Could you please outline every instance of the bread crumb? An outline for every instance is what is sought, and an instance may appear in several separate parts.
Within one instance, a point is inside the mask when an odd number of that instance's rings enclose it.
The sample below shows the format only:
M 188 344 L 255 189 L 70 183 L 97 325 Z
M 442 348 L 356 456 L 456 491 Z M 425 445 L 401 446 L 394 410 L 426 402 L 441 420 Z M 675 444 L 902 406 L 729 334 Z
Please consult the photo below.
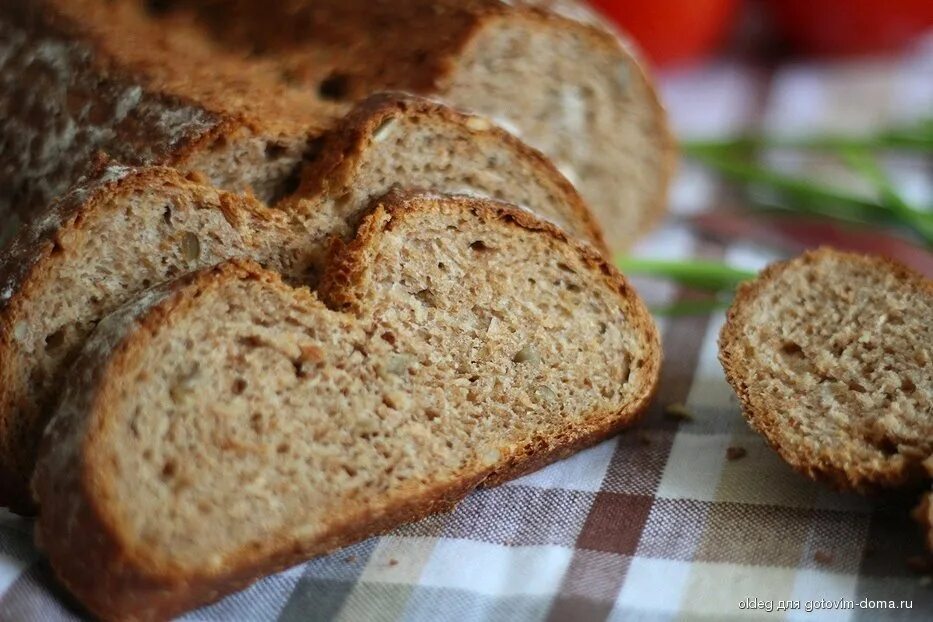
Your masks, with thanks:
M 664 412 L 670 418 L 682 421 L 694 421 L 694 415 L 686 408 L 684 404 L 678 402 L 667 405 Z
M 823 565 L 827 565 L 831 564 L 834 560 L 834 555 L 830 552 L 822 550 L 817 550 L 813 556 L 814 560 L 819 564 Z
M 349 564 L 350 563 L 355 563 L 357 559 L 356 555 L 350 555 L 344 559 L 344 562 Z
M 641 445 L 646 446 L 651 445 L 651 439 L 647 433 L 643 431 L 639 431 L 636 437 L 637 442 Z
M 389 567 L 398 565 L 399 561 L 393 558 L 388 561 L 388 565 L 391 566 Z
M 727 448 L 726 456 L 728 460 L 733 461 L 738 460 L 743 458 L 747 455 L 747 451 L 744 447 L 736 446 L 731 446 Z

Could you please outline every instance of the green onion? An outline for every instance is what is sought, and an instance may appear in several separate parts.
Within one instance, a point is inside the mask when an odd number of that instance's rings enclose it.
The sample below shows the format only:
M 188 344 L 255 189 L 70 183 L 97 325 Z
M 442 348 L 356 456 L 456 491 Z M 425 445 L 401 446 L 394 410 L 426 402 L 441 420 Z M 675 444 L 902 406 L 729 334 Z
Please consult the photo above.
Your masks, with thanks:
M 880 199 L 863 198 L 812 180 L 783 173 L 767 167 L 751 163 L 720 151 L 698 151 L 691 153 L 698 161 L 717 170 L 725 176 L 744 183 L 761 186 L 776 192 L 790 201 L 785 201 L 785 207 L 803 213 L 816 214 L 850 222 L 887 224 L 906 228 L 922 239 L 929 246 L 933 247 L 933 213 L 917 209 L 907 204 L 898 195 L 889 181 L 884 181 L 883 172 L 876 166 L 870 169 L 864 157 L 858 156 L 859 151 L 850 148 L 844 151 L 849 159 L 855 159 L 863 174 L 868 170 L 874 171 L 872 177 L 879 192 Z
M 701 140 L 685 141 L 682 145 L 685 152 L 694 155 L 699 152 L 717 151 L 721 152 L 750 151 L 769 148 L 837 152 L 841 150 L 856 149 L 891 151 L 917 151 L 926 152 L 933 151 L 933 117 L 907 126 L 893 128 L 862 136 L 840 135 L 824 135 L 793 137 L 768 136 L 757 134 L 747 134 L 724 140 Z
M 616 260 L 616 264 L 622 272 L 628 276 L 636 275 L 667 279 L 694 288 L 710 291 L 732 290 L 740 283 L 755 277 L 757 273 L 731 267 L 724 264 L 701 260 L 675 261 L 621 257 Z
M 727 308 L 731 301 L 728 299 L 715 298 L 717 299 L 693 300 L 688 300 L 682 301 L 663 307 L 652 307 L 651 310 L 654 315 L 665 317 L 679 317 L 695 315 L 706 315 Z
M 921 236 L 928 245 L 933 246 L 933 212 L 926 212 L 912 207 L 897 191 L 893 183 L 887 174 L 870 153 L 863 149 L 850 148 L 840 152 L 842 159 L 855 171 L 863 175 L 872 182 L 886 207 L 896 215 L 898 219 L 912 228 Z

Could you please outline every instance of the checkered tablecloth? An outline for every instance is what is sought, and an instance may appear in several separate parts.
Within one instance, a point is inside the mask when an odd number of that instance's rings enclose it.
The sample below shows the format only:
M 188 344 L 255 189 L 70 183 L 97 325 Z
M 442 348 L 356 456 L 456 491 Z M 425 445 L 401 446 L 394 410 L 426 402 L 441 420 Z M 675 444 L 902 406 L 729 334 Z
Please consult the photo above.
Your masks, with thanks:
M 435 516 L 263 580 L 247 590 L 186 616 L 185 620 L 509 620 L 714 620 L 745 619 L 840 620 L 933 620 L 933 586 L 906 562 L 923 549 L 919 534 L 907 515 L 910 499 L 869 500 L 853 495 L 834 493 L 795 474 L 746 425 L 716 359 L 716 341 L 723 315 L 661 319 L 665 360 L 658 398 L 640 426 L 567 460 L 503 486 L 473 493 L 450 514 Z M 758 125 L 773 130 L 860 130 L 933 112 L 933 46 L 896 61 L 839 66 L 785 65 L 768 70 L 727 62 L 662 77 L 663 92 L 679 134 L 687 136 L 715 136 Z M 49 579 L 49 570 L 32 545 L 32 525 L 27 521 L 5 514 L 0 517 L 0 621 L 68 621 L 78 616 Z M 641 256 L 676 258 L 707 257 L 757 269 L 778 256 L 776 251 L 737 242 L 725 244 L 704 239 L 688 226 L 690 217 L 727 199 L 726 190 L 699 169 L 684 166 L 673 194 L 673 214 L 667 225 L 638 247 Z M 931 196 L 929 171 L 894 170 L 910 197 Z M 644 296 L 656 304 L 688 295 L 671 285 L 636 281 Z M 665 412 L 670 404 L 683 404 L 693 418 L 685 421 Z

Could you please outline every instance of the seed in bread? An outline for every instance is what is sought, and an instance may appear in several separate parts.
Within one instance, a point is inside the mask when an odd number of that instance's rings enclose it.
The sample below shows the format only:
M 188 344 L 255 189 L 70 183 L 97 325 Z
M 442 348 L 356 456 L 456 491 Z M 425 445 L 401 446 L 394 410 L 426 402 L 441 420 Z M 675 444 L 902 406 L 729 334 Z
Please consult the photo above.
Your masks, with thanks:
M 368 203 L 396 185 L 507 198 L 603 249 L 599 232 L 577 193 L 540 155 L 496 128 L 470 129 L 470 117 L 420 98 L 388 95 L 367 99 L 346 116 L 334 131 L 325 134 L 316 159 L 307 167 L 295 193 L 279 202 L 274 209 L 253 197 L 226 193 L 165 168 L 107 167 L 95 178 L 77 187 L 16 237 L 0 259 L 0 443 L 0 501 L 23 513 L 30 510 L 28 486 L 38 440 L 68 364 L 97 320 L 142 290 L 187 272 L 232 257 L 249 256 L 297 281 L 314 282 L 332 237 L 349 236 Z
M 317 296 L 247 262 L 226 263 L 150 292 L 100 323 L 69 378 L 60 409 L 45 435 L 34 485 L 40 507 L 38 537 L 62 583 L 102 619 L 163 619 L 246 585 L 258 577 L 430 513 L 448 509 L 476 485 L 504 481 L 590 445 L 632 423 L 646 405 L 657 382 L 660 359 L 658 333 L 644 305 L 619 274 L 597 255 L 526 213 L 475 199 L 394 195 L 364 218 L 355 238 L 336 249 Z
M 720 335 L 720 358 L 728 380 L 740 399 L 744 415 L 789 464 L 806 475 L 845 488 L 864 492 L 907 485 L 922 478 L 922 462 L 933 454 L 933 282 L 890 260 L 823 249 L 768 267 L 756 280 L 741 287 Z
M 384 90 L 401 90 L 434 97 L 480 113 L 515 130 L 521 138 L 545 152 L 580 188 L 610 232 L 613 246 L 625 246 L 662 214 L 673 160 L 673 143 L 654 89 L 626 44 L 587 15 L 579 3 L 422 0 L 375 2 L 368 0 L 317 0 L 313 2 L 90 0 L 9 0 L 0 3 L 0 111 L 0 217 L 12 234 L 16 221 L 45 206 L 77 180 L 99 150 L 126 165 L 168 165 L 203 172 L 216 187 L 236 191 L 250 188 L 264 201 L 284 194 L 301 160 L 314 154 L 316 138 L 336 124 L 356 100 Z

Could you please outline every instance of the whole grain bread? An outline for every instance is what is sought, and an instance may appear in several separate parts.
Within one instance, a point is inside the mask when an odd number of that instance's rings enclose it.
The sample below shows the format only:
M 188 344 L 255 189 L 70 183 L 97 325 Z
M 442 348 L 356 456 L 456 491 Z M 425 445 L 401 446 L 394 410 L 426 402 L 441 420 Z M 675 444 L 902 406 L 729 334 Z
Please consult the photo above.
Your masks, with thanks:
M 127 165 L 160 164 L 204 172 L 214 185 L 231 191 L 250 187 L 267 202 L 285 193 L 299 163 L 315 153 L 315 138 L 333 126 L 355 100 L 380 90 L 399 89 L 433 96 L 488 115 L 548 154 L 581 190 L 608 231 L 613 248 L 623 248 L 662 213 L 673 159 L 673 144 L 654 90 L 627 46 L 575 2 L 501 2 L 497 0 L 289 1 L 0 0 L 0 215 L 12 232 L 18 219 L 45 205 L 77 179 L 98 150 Z
M 595 253 L 526 213 L 494 202 L 427 195 L 392 195 L 377 203 L 352 240 L 335 248 L 318 296 L 252 264 L 235 260 L 150 291 L 100 323 L 68 377 L 61 406 L 45 435 L 33 485 L 40 505 L 37 536 L 61 582 L 94 614 L 105 620 L 159 620 L 214 600 L 266 574 L 431 513 L 447 510 L 475 486 L 504 481 L 597 442 L 633 422 L 651 397 L 659 374 L 659 337 L 648 311 L 620 274 Z
M 251 195 L 229 194 L 167 168 L 105 167 L 98 176 L 74 190 L 23 230 L 0 258 L 0 434 L 0 502 L 19 512 L 30 512 L 29 482 L 39 437 L 54 405 L 66 368 L 97 321 L 147 287 L 231 257 L 251 257 L 299 282 L 315 284 L 331 238 L 352 235 L 360 215 L 372 200 L 398 185 L 438 191 L 492 196 L 510 200 L 603 249 L 599 233 L 576 191 L 542 156 L 479 117 L 464 115 L 418 97 L 374 96 L 359 105 L 321 139 L 318 156 L 304 171 L 296 192 L 271 208 Z
M 918 483 L 925 473 L 921 464 L 933 454 L 933 283 L 928 279 L 888 259 L 852 254 L 824 248 L 769 267 L 756 280 L 741 287 L 720 335 L 720 358 L 729 382 L 740 398 L 744 415 L 790 465 L 806 475 L 842 488 L 866 492 Z

